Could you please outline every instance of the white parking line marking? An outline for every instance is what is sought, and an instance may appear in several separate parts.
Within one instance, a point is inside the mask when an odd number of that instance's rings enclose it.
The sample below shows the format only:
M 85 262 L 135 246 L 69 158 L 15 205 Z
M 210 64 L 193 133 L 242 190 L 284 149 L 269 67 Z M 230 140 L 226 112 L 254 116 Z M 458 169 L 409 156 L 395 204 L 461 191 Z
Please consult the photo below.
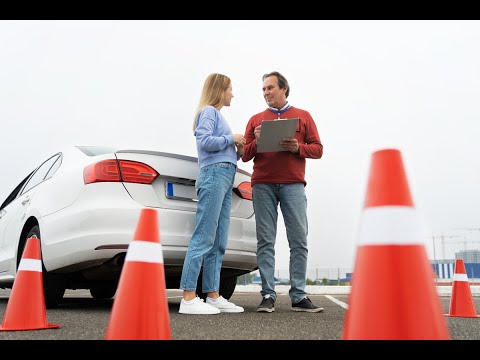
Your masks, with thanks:
M 348 309 L 348 304 L 337 299 L 329 295 L 325 295 L 326 298 L 346 309 Z

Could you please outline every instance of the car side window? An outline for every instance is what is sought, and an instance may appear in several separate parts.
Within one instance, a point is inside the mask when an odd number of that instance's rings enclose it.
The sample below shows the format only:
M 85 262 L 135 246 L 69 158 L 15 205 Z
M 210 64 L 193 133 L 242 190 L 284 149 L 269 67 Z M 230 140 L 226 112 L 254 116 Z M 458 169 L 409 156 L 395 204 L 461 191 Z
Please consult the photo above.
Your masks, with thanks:
M 1 210 L 11 203 L 17 196 L 24 185 L 28 179 L 32 174 L 33 173 L 30 173 L 10 194 L 5 200 L 1 206 L 0 205 L 0 210 Z
M 53 176 L 53 174 L 57 171 L 60 166 L 62 162 L 62 157 L 60 153 L 60 156 L 57 157 L 53 165 L 50 169 L 46 175 L 44 179 L 45 180 Z
M 34 187 L 40 183 L 44 180 L 49 171 L 60 156 L 61 155 L 57 154 L 56 155 L 52 157 L 46 161 L 34 172 L 33 176 L 29 179 L 27 183 L 21 192 L 21 194 L 23 194 L 27 192 Z

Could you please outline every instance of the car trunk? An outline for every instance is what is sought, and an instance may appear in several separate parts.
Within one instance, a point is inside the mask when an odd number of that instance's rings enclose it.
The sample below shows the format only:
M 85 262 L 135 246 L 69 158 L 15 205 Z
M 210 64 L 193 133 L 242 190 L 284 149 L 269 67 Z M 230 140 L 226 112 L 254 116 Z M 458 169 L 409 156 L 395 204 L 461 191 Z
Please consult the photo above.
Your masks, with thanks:
M 181 155 L 161 152 L 138 150 L 122 150 L 115 153 L 119 160 L 127 160 L 140 162 L 150 166 L 160 174 L 151 185 L 131 183 L 123 183 L 126 189 L 134 200 L 143 206 L 160 208 L 164 208 L 195 212 L 196 208 L 197 198 L 195 188 L 195 181 L 199 172 L 197 158 Z M 232 198 L 231 217 L 248 218 L 253 215 L 253 206 L 251 201 L 243 199 L 234 192 Z M 237 171 L 234 182 L 234 188 L 245 182 L 250 182 L 251 178 L 250 174 L 237 168 Z

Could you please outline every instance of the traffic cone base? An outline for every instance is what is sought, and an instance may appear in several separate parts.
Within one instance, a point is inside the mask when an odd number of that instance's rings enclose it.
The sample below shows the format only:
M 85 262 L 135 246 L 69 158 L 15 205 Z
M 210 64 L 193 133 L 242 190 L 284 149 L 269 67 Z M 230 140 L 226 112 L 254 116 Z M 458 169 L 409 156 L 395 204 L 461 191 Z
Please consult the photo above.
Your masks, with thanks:
M 0 325 L 0 331 L 21 331 L 38 330 L 51 329 L 58 328 L 61 326 L 58 324 L 47 323 L 45 326 L 39 327 L 21 328 L 6 328 Z
M 168 302 L 166 296 L 157 296 L 165 292 L 165 288 L 162 288 L 161 282 L 157 280 L 164 276 L 164 272 L 157 264 L 137 263 L 132 262 L 129 267 L 128 271 L 119 283 L 114 305 L 115 315 L 112 309 L 112 318 L 109 324 L 106 339 L 127 340 L 135 339 L 150 340 L 154 340 L 163 339 L 166 335 L 170 338 Z M 139 280 L 135 274 L 143 274 L 142 282 L 138 283 Z M 152 309 L 152 313 L 148 313 L 147 309 Z M 158 310 L 154 312 L 153 309 L 163 309 L 163 311 Z M 153 295 L 143 295 L 149 293 Z
M 439 301 L 431 301 L 438 299 L 433 284 L 433 272 L 426 259 L 425 247 L 421 245 L 390 245 L 386 246 L 360 246 L 357 251 L 357 265 L 353 272 L 352 288 L 348 303 L 348 311 L 349 315 L 345 324 L 344 338 L 349 339 L 376 340 L 401 339 L 405 340 L 424 339 L 448 339 L 448 333 L 442 322 L 442 309 Z M 433 285 L 426 288 L 424 279 L 431 279 Z
M 17 273 L 7 305 L 2 325 L 0 327 L 0 331 L 19 331 L 32 330 L 51 329 L 61 327 L 57 324 L 52 324 L 47 322 L 46 309 L 44 295 L 40 246 L 40 240 L 37 238 L 29 238 L 28 240 L 18 268 Z

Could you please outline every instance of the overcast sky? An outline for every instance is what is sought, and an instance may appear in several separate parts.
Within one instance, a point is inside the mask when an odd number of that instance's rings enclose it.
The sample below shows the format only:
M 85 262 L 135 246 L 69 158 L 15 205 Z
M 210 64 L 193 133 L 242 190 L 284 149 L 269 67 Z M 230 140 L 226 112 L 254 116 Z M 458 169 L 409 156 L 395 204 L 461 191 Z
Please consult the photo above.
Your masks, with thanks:
M 427 253 L 433 258 L 432 235 L 436 237 L 436 258 L 443 256 L 439 235 L 457 236 L 467 249 L 480 240 L 480 231 L 460 230 L 480 227 L 480 21 L 37 21 L 0 21 L 0 203 L 4 200 L 19 182 L 38 164 L 67 145 L 105 145 L 156 150 L 196 156 L 195 139 L 190 128 L 205 77 L 214 72 L 226 74 L 232 79 L 234 96 L 231 107 L 221 109 L 233 131 L 243 133 L 250 117 L 266 108 L 262 93 L 262 75 L 273 70 L 283 73 L 291 85 L 289 104 L 309 111 L 316 123 L 324 148 L 323 159 L 308 160 L 306 173 L 309 223 L 309 268 L 353 268 L 356 251 L 356 241 L 372 152 L 384 148 L 398 148 L 402 153 L 413 198 L 425 228 Z M 277 269 L 288 269 L 288 246 L 281 221 L 277 243 Z M 251 172 L 253 163 L 239 163 L 239 167 Z M 445 241 L 446 256 L 452 258 L 453 254 Z

